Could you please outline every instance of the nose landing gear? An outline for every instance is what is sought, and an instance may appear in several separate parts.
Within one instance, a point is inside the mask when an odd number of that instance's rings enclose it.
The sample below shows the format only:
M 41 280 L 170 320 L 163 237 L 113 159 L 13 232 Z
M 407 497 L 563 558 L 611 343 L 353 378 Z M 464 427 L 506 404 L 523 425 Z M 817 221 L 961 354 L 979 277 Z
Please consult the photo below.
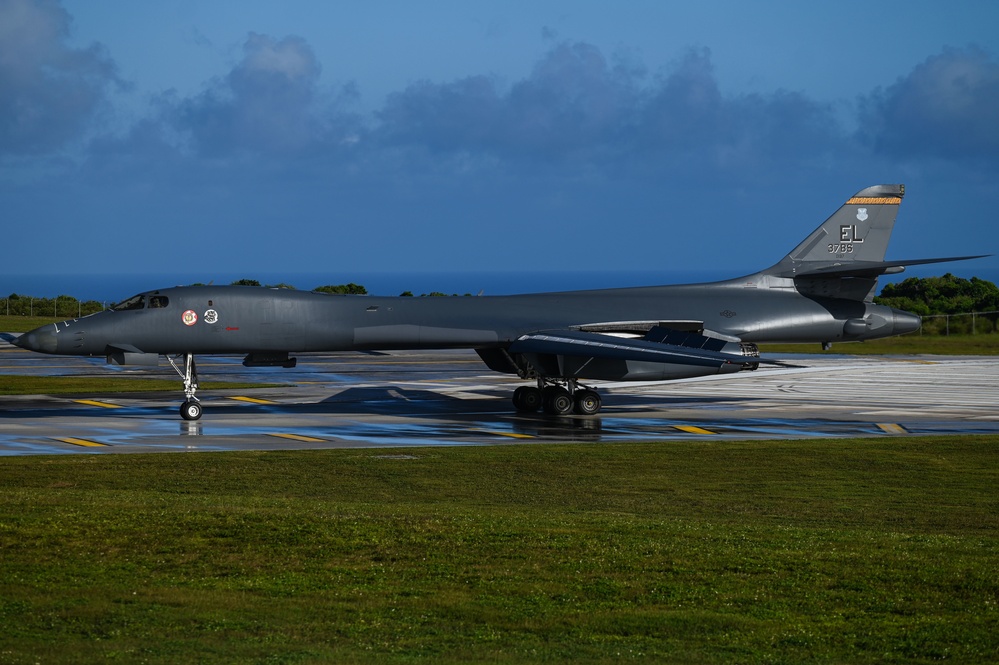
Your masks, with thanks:
M 183 353 L 184 363 L 184 371 L 180 369 L 175 362 L 173 357 L 167 356 L 167 360 L 182 379 L 184 383 L 185 400 L 180 407 L 180 415 L 184 420 L 193 421 L 201 418 L 203 409 L 195 394 L 198 387 L 196 366 L 193 354 Z

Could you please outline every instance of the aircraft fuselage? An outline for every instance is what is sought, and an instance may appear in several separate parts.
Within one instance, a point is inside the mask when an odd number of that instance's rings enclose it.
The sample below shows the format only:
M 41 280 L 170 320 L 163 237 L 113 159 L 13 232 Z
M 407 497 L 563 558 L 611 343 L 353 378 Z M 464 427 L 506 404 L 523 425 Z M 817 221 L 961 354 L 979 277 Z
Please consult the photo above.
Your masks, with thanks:
M 703 329 L 749 342 L 828 342 L 873 339 L 918 330 L 919 318 L 906 312 L 865 302 L 803 297 L 791 284 L 762 285 L 752 277 L 716 283 L 504 296 L 399 297 L 349 296 L 256 287 L 224 286 L 175 287 L 141 294 L 142 302 L 133 309 L 112 310 L 39 328 L 18 341 L 27 348 L 48 353 L 78 355 L 108 355 L 115 349 L 129 353 L 174 354 L 207 354 L 410 349 L 415 348 L 486 348 L 507 346 L 521 335 L 534 331 L 622 322 L 702 321 Z
M 489 368 L 538 382 L 536 387 L 522 386 L 512 396 L 517 411 L 591 415 L 600 410 L 600 395 L 579 380 L 670 380 L 755 369 L 762 362 L 756 343 L 824 343 L 868 340 L 917 331 L 922 323 L 917 315 L 872 303 L 879 275 L 899 273 L 905 266 L 975 258 L 963 257 L 885 261 L 885 253 L 905 187 L 891 184 L 868 187 L 851 197 L 777 264 L 746 277 L 713 283 L 483 297 L 395 297 L 347 296 L 243 286 L 180 287 L 142 293 L 100 314 L 41 327 L 13 341 L 19 346 L 44 353 L 101 356 L 120 364 L 154 364 L 164 355 L 183 379 L 186 400 L 180 408 L 184 419 L 198 419 L 202 411 L 197 399 L 196 354 L 245 354 L 246 366 L 295 366 L 290 353 L 443 348 L 474 348 Z M 183 356 L 183 371 L 174 361 Z

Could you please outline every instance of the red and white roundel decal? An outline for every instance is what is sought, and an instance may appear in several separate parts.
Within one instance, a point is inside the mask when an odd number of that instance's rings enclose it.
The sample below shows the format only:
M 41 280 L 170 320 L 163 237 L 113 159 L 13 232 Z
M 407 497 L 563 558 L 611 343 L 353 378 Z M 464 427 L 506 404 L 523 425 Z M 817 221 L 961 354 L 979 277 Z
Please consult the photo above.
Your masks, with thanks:
M 185 325 L 190 326 L 194 325 L 197 321 L 198 317 L 197 313 L 193 310 L 187 310 L 182 314 L 182 319 Z

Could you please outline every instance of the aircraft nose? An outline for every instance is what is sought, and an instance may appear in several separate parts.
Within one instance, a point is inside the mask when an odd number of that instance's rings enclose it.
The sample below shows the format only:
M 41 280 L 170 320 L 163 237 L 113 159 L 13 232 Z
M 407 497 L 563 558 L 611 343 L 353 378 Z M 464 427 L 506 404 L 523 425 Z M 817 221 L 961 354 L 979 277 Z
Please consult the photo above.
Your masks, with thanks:
M 23 334 L 12 342 L 19 347 L 37 352 L 48 353 L 56 353 L 58 341 L 55 331 L 49 327 L 45 326 Z
M 918 331 L 921 327 L 921 317 L 912 313 L 900 310 L 893 309 L 893 333 L 897 335 L 910 333 Z

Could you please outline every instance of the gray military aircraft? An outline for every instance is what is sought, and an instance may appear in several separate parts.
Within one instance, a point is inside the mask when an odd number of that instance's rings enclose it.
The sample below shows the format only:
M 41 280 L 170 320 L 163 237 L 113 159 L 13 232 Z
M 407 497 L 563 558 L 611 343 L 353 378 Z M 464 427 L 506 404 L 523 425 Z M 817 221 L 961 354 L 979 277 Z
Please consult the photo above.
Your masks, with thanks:
M 194 354 L 245 354 L 244 366 L 295 366 L 295 352 L 460 348 L 474 349 L 489 368 L 534 382 L 513 392 L 513 403 L 518 411 L 593 414 L 602 408 L 599 393 L 579 381 L 667 380 L 756 369 L 761 361 L 756 343 L 834 342 L 867 340 L 917 331 L 921 322 L 917 315 L 872 303 L 878 276 L 903 271 L 905 266 L 977 258 L 973 256 L 885 262 L 884 256 L 904 192 L 904 185 L 879 185 L 860 190 L 783 259 L 768 269 L 737 279 L 711 283 L 501 296 L 420 298 L 335 295 L 240 286 L 204 286 L 168 288 L 138 294 L 97 314 L 40 327 L 13 340 L 21 348 L 52 354 L 106 356 L 108 363 L 154 365 L 164 355 L 183 380 L 185 397 L 179 413 L 189 421 L 202 417 Z

